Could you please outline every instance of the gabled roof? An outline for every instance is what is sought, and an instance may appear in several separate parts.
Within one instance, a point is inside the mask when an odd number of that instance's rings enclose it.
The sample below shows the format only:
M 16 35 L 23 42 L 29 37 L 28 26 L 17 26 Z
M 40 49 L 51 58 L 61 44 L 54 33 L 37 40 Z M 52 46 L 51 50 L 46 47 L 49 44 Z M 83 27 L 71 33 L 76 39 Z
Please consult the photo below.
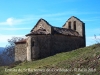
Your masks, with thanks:
M 39 19 L 35 26 L 32 28 L 31 33 L 32 31 L 38 24 L 42 19 L 47 25 L 51 26 L 53 26 L 48 23 L 50 22 L 48 22 L 42 18 L 40 19 Z
M 80 36 L 78 32 L 74 30 L 65 28 L 53 27 L 53 33 L 55 34 L 59 34 L 72 36 Z
M 82 21 L 78 18 L 74 16 L 71 16 L 68 20 L 74 17 L 75 18 L 81 22 L 84 23 L 83 21 Z
M 80 36 L 78 32 L 74 30 L 65 28 L 53 27 L 52 26 L 53 30 L 52 34 L 58 34 L 71 36 Z M 38 29 L 38 30 L 30 33 L 25 36 L 34 35 L 44 35 L 42 34 L 46 35 L 50 33 L 48 33 L 43 29 Z
M 44 35 L 42 34 L 46 35 L 51 33 L 47 33 L 45 29 L 39 29 L 35 31 L 33 31 L 32 33 L 32 31 L 35 27 L 36 26 L 37 26 L 40 21 L 42 20 L 48 25 L 52 27 L 52 34 L 51 32 L 52 35 L 55 34 L 67 35 L 72 36 L 80 36 L 78 32 L 74 30 L 70 29 L 64 28 L 55 27 L 51 25 L 45 20 L 41 18 L 41 19 L 38 20 L 38 21 L 32 30 L 31 29 L 31 33 L 30 33 L 25 36 L 34 35 Z M 74 17 L 74 18 L 83 23 L 85 23 L 81 21 L 81 20 L 74 16 L 73 16 L 69 18 L 66 22 L 70 19 Z M 65 25 L 65 24 L 64 23 L 64 25 Z
M 69 19 L 74 18 L 83 23 L 85 23 L 78 18 L 74 16 L 72 16 L 65 22 L 65 23 L 62 27 L 66 25 L 66 22 L 68 22 L 68 20 L 71 20 Z

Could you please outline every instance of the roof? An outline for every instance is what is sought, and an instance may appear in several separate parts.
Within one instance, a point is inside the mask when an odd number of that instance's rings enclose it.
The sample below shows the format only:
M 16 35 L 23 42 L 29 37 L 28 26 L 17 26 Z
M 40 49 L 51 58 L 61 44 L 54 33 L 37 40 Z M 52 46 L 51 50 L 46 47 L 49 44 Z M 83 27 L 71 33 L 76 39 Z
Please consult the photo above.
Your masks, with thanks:
M 79 21 L 83 23 L 85 23 L 78 18 L 74 16 L 72 16 L 66 21 L 67 23 L 69 19 L 70 20 L 72 17 L 77 19 Z M 66 23 L 65 23 L 62 27 L 66 25 Z
M 75 36 L 79 36 L 79 33 L 77 31 L 70 29 L 65 28 L 53 27 L 54 32 L 53 30 L 54 34 L 59 34 L 66 35 Z
M 42 18 L 40 19 L 39 19 L 35 26 L 32 28 L 31 33 L 32 31 L 38 24 L 41 20 L 42 20 L 48 24 L 49 26 L 53 26 L 49 24 L 50 23 L 46 21 L 46 20 Z
M 74 16 L 71 16 L 67 21 L 73 17 L 80 21 L 80 22 L 85 23 L 82 21 L 78 18 Z
M 26 39 L 23 39 L 17 42 L 14 43 L 16 44 L 21 44 L 26 43 Z
M 32 35 L 43 34 L 50 34 L 48 33 L 47 33 L 45 29 L 38 29 L 38 30 L 30 33 L 25 36 Z
M 80 36 L 78 32 L 74 30 L 70 29 L 64 28 L 55 27 L 51 25 L 45 20 L 41 18 L 40 20 L 39 18 L 39 20 L 35 26 L 37 26 L 40 21 L 42 20 L 52 27 L 52 33 L 51 31 L 52 36 L 54 34 L 59 34 L 73 36 Z M 51 34 L 49 33 L 44 29 L 39 29 L 35 31 L 32 31 L 35 27 L 31 30 L 31 32 L 25 36 L 34 35 L 44 35 Z M 67 20 L 67 21 L 73 17 L 80 21 L 80 22 L 85 23 L 81 21 L 81 20 L 74 16 L 73 16 L 71 17 Z M 65 25 L 65 24 L 64 23 L 64 25 Z
M 65 28 L 53 27 L 53 31 L 52 34 L 59 34 L 72 36 L 79 36 L 79 33 L 77 31 L 70 29 Z M 49 34 L 51 33 L 47 33 L 45 29 L 38 29 L 38 30 L 30 33 L 25 36 L 33 35 L 37 35 L 41 34 L 41 35 L 45 34 Z

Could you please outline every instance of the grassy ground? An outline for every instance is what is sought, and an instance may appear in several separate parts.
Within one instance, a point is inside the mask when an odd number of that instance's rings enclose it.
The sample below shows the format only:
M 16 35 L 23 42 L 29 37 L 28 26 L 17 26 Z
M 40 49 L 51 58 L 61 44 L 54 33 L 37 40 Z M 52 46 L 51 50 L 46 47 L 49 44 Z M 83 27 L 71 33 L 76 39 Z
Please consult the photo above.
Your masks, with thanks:
M 12 66 L 0 67 L 0 75 L 99 75 L 100 73 L 100 45 L 92 45 L 94 46 L 90 46 L 88 47 L 82 48 L 68 52 L 60 53 L 53 56 L 48 57 L 43 59 L 30 62 L 24 62 L 19 64 L 15 66 L 11 65 Z

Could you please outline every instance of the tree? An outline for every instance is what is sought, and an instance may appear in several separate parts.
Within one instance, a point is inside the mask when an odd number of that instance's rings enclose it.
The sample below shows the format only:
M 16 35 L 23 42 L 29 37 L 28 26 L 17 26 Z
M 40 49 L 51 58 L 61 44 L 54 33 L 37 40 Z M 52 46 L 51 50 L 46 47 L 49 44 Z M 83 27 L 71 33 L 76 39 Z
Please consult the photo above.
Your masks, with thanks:
M 3 58 L 3 61 L 5 65 L 8 65 L 14 62 L 15 50 L 15 42 L 17 42 L 24 39 L 25 38 L 17 37 L 13 37 L 12 39 L 8 39 L 8 43 L 10 44 L 6 45 L 5 49 L 2 54 Z

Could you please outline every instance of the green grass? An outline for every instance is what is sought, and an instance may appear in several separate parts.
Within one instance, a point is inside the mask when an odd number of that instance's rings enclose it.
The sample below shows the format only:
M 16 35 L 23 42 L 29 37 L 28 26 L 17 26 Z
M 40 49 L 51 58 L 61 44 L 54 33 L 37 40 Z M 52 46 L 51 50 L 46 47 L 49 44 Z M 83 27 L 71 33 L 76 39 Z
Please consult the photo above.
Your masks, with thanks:
M 0 70 L 0 72 L 1 70 L 0 75 L 79 75 L 77 74 L 84 75 L 99 75 L 100 73 L 100 57 L 99 59 L 100 53 L 100 45 L 92 45 L 94 46 L 90 46 L 88 47 L 82 48 L 68 52 L 65 52 L 57 54 L 53 56 L 48 57 L 43 59 L 30 62 L 26 62 L 20 63 L 21 64 L 14 66 L 16 67 L 11 68 L 11 66 L 9 67 L 1 67 Z M 84 71 L 80 72 L 79 70 L 79 72 L 74 69 L 93 69 L 93 67 L 95 71 L 96 70 L 95 72 L 91 72 L 88 70 L 90 72 Z M 9 70 L 15 70 L 13 69 L 18 70 L 19 68 L 19 71 L 22 70 L 22 72 L 18 72 L 8 71 Z M 33 70 L 37 70 L 35 69 L 40 70 L 41 70 L 43 71 L 39 71 L 35 72 Z M 51 71 L 48 72 L 43 70 L 49 70 Z M 61 69 L 64 70 L 66 70 L 66 72 L 65 71 L 61 71 Z M 67 71 L 68 70 L 75 70 L 73 71 Z M 6 70 L 9 72 L 4 71 Z M 29 70 L 30 68 L 31 70 Z M 59 69 L 59 73 L 58 71 Z M 27 70 L 29 71 L 26 71 Z

